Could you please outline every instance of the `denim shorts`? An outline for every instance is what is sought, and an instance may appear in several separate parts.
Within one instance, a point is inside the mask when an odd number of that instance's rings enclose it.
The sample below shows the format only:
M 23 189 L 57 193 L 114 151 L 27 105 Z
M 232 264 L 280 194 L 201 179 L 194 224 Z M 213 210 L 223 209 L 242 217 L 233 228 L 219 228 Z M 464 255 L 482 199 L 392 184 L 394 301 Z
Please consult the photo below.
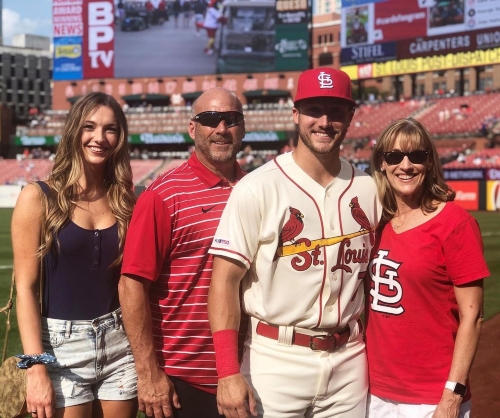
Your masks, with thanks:
M 42 318 L 42 342 L 45 351 L 54 355 L 57 360 L 54 364 L 46 366 L 53 385 L 56 397 L 56 408 L 68 407 L 90 402 L 96 399 L 112 401 L 134 399 L 137 395 L 137 378 L 134 361 L 131 349 L 123 327 L 120 308 L 113 312 L 92 320 L 78 321 L 70 321 L 47 318 Z

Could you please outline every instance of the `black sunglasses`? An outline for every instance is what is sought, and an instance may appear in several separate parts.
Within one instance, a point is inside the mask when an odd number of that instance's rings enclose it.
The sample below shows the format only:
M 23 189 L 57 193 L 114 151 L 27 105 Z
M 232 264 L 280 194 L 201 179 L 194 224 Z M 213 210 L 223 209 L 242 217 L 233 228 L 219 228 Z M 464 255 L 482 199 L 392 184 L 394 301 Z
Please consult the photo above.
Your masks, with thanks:
M 383 156 L 386 163 L 390 165 L 395 165 L 400 164 L 403 160 L 406 155 L 412 164 L 424 164 L 426 161 L 430 151 L 424 150 L 417 150 L 415 151 L 407 152 L 397 151 L 383 152 Z
M 198 122 L 202 125 L 208 127 L 215 128 L 219 125 L 222 120 L 226 123 L 227 129 L 241 124 L 244 119 L 244 116 L 241 112 L 235 111 L 220 112 L 216 111 L 206 111 L 198 114 L 192 118 L 193 121 Z

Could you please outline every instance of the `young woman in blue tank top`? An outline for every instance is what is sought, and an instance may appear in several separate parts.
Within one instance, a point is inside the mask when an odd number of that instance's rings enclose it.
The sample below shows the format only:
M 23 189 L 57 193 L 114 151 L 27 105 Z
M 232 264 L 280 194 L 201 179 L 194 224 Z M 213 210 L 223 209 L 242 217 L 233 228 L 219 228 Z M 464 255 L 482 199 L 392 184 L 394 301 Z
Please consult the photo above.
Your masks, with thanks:
M 24 353 L 36 363 L 27 369 L 27 410 L 36 418 L 63 417 L 67 418 L 116 417 L 135 417 L 137 409 L 137 379 L 132 353 L 122 324 L 118 296 L 118 284 L 124 239 L 135 201 L 127 140 L 128 131 L 126 118 L 118 102 L 109 95 L 102 93 L 90 93 L 77 101 L 70 110 L 56 154 L 53 171 L 45 182 L 39 182 L 47 201 L 45 216 L 41 216 L 44 207 L 38 187 L 30 183 L 20 193 L 13 215 L 11 227 L 16 277 L 18 321 Z M 40 256 L 43 260 L 44 280 L 41 316 L 38 297 Z M 40 364 L 38 354 L 43 352 L 52 355 L 56 360 L 49 364 Z

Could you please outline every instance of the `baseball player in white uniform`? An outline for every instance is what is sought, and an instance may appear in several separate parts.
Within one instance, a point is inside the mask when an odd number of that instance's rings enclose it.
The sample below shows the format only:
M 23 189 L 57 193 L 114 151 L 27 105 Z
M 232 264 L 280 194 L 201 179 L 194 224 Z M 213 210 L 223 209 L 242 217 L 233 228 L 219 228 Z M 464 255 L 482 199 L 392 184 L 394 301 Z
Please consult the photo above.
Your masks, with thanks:
M 209 252 L 215 256 L 208 305 L 209 318 L 214 339 L 218 376 L 218 409 L 228 418 L 241 418 L 253 415 L 268 418 L 325 417 L 360 418 L 366 416 L 367 368 L 365 350 L 359 318 L 364 306 L 363 283 L 381 209 L 372 178 L 339 158 L 340 147 L 352 119 L 355 105 L 351 97 L 351 80 L 343 71 L 321 67 L 300 74 L 292 117 L 299 128 L 299 140 L 295 151 L 280 156 L 249 174 L 234 187 Z M 241 369 L 237 357 L 237 334 L 240 318 L 240 282 L 243 307 L 251 318 Z

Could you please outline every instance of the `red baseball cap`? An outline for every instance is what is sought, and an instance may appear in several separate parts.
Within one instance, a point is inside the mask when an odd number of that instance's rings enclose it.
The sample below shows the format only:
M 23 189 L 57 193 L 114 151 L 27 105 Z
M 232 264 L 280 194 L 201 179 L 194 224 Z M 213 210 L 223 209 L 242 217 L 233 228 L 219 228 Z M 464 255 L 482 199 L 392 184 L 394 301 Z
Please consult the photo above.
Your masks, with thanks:
M 356 105 L 352 98 L 352 89 L 350 77 L 343 71 L 327 67 L 322 67 L 305 71 L 299 76 L 297 90 L 294 101 L 296 103 L 301 100 L 306 99 L 320 97 L 328 97 L 345 100 L 354 106 Z

